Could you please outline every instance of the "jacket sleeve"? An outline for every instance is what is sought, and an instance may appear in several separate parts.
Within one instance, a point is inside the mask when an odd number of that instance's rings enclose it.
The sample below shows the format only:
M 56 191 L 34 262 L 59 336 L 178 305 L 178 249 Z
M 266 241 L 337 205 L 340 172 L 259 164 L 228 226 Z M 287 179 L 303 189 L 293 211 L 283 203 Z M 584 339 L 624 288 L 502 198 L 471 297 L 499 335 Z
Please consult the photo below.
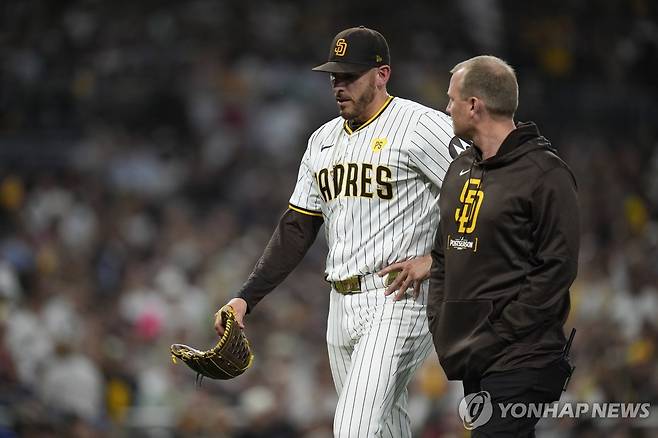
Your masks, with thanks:
M 431 254 L 432 256 L 432 264 L 430 274 L 430 280 L 427 310 L 428 316 L 432 321 L 438 317 L 443 299 L 444 295 L 445 272 L 444 255 L 444 246 L 441 225 L 439 224 Z
M 290 209 L 284 213 L 262 255 L 245 283 L 240 290 L 237 296 L 247 302 L 249 312 L 268 294 L 282 282 L 297 266 L 313 243 L 324 220 L 321 216 L 304 214 Z
M 526 276 L 526 281 L 517 298 L 509 303 L 502 311 L 500 320 L 494 321 L 494 327 L 500 336 L 511 342 L 521 338 L 531 332 L 564 318 L 568 314 L 569 304 L 569 289 L 576 276 L 579 246 L 579 210 L 574 177 L 567 168 L 557 167 L 545 173 L 539 180 L 532 194 L 531 204 L 532 212 L 532 230 L 530 268 Z

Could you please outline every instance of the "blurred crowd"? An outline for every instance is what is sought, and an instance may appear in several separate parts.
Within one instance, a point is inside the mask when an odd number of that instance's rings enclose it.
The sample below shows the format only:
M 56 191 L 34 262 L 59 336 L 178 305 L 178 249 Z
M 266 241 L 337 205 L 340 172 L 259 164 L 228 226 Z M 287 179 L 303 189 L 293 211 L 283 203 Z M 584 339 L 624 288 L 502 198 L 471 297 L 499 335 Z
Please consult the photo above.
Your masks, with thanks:
M 330 436 L 336 396 L 328 367 L 324 334 L 328 309 L 328 286 L 322 278 L 326 245 L 321 236 L 297 270 L 247 318 L 247 333 L 255 346 L 256 364 L 244 376 L 229 382 L 203 381 L 197 386 L 192 371 L 170 362 L 169 345 L 178 342 L 205 348 L 214 344 L 213 313 L 236 292 L 251 270 L 288 202 L 308 134 L 336 113 L 327 78 L 309 69 L 325 60 L 332 35 L 343 28 L 363 24 L 383 32 L 391 44 L 393 74 L 388 92 L 444 109 L 450 67 L 468 57 L 488 52 L 505 58 L 517 69 L 522 94 L 518 120 L 534 120 L 578 176 L 582 238 L 579 276 L 572 289 L 572 314 L 566 326 L 579 329 L 573 349 L 576 371 L 563 400 L 653 403 L 652 415 L 647 420 L 544 420 L 539 424 L 538 437 L 652 437 L 658 433 L 658 114 L 658 6 L 649 0 L 564 1 L 558 5 L 481 0 L 453 2 L 411 2 L 383 7 L 381 2 L 241 1 L 5 0 L 0 8 L 0 437 L 321 437 Z M 433 355 L 411 384 L 410 411 L 417 437 L 464 437 L 457 411 L 462 386 L 446 380 Z

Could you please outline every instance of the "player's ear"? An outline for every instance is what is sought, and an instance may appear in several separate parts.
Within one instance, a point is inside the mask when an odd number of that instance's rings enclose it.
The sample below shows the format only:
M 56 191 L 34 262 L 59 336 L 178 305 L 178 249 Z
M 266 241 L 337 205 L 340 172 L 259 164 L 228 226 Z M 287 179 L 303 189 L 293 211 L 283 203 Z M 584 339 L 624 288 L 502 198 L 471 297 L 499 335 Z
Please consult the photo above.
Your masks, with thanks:
M 386 85 L 390 77 L 391 71 L 390 66 L 386 65 L 381 65 L 383 66 L 377 67 L 377 75 L 376 77 L 377 85 L 382 85 L 380 86 Z

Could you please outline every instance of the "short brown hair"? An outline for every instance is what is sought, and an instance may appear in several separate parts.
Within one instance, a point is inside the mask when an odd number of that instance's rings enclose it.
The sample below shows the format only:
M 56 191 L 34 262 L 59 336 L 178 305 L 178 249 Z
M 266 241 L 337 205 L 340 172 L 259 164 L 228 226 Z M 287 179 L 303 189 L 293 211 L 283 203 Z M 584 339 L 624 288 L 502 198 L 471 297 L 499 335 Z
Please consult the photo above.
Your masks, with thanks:
M 486 108 L 490 113 L 502 116 L 513 117 L 518 105 L 518 85 L 515 72 L 512 67 L 503 60 L 493 56 L 484 55 L 475 57 L 462 62 L 449 71 L 453 74 L 459 70 L 464 70 L 462 85 L 460 92 L 462 98 L 476 97 L 483 100 Z

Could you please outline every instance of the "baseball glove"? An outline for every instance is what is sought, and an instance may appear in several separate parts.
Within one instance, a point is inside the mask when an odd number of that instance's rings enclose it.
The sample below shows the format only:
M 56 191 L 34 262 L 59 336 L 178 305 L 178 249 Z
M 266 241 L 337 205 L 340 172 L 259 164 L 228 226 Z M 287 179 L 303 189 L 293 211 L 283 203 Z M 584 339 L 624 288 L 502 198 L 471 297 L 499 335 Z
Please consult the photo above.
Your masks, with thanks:
M 176 358 L 180 359 L 192 369 L 197 372 L 197 376 L 223 380 L 231 379 L 240 375 L 252 365 L 254 357 L 251 351 L 250 344 L 236 320 L 234 308 L 226 304 L 220 310 L 225 329 L 221 338 L 213 348 L 205 351 L 200 351 L 187 345 L 177 344 L 171 345 L 172 362 L 176 363 Z

